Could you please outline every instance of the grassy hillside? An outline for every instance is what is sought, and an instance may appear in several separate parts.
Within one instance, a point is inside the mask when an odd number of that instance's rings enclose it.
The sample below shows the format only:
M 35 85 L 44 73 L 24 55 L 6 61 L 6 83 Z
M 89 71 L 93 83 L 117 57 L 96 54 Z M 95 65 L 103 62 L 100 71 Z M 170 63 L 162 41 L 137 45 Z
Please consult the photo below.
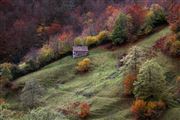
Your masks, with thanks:
M 73 59 L 71 55 L 46 66 L 40 70 L 36 72 L 27 75 L 20 78 L 15 81 L 16 84 L 24 84 L 24 82 L 31 79 L 35 79 L 40 81 L 46 88 L 46 94 L 43 98 L 43 106 L 53 110 L 63 107 L 64 105 L 78 101 L 86 101 L 91 104 L 91 114 L 89 118 L 91 120 L 132 120 L 132 116 L 130 113 L 130 107 L 132 99 L 127 98 L 122 97 L 123 90 L 122 85 L 122 75 L 123 71 L 117 70 L 115 66 L 117 63 L 117 54 L 121 52 L 125 51 L 135 44 L 129 44 L 124 46 L 123 46 L 118 49 L 114 51 L 110 51 L 101 47 L 96 48 L 91 50 L 88 57 L 93 61 L 92 69 L 88 73 L 84 74 L 75 74 L 75 67 L 78 61 L 84 58 Z M 142 40 L 135 43 L 137 46 L 148 47 L 152 46 L 155 41 L 171 32 L 169 28 L 165 28 L 160 31 Z M 160 54 L 157 59 L 160 63 L 165 69 L 166 71 L 175 70 L 177 75 L 180 69 L 178 66 L 180 63 L 176 60 Z M 163 120 L 171 120 L 180 119 L 180 116 L 175 115 L 180 113 L 179 110 L 180 108 L 174 108 L 170 109 L 164 117 Z M 179 118 L 168 118 L 172 115 Z M 18 102 L 17 100 L 13 102 Z

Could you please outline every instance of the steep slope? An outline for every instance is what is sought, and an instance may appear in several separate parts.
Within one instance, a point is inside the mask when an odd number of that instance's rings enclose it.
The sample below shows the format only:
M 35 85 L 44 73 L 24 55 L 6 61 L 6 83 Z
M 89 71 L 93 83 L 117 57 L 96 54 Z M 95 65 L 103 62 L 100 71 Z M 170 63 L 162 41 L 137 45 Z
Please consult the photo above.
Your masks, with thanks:
M 89 57 L 93 62 L 92 69 L 88 73 L 84 74 L 75 74 L 75 67 L 77 62 L 84 58 L 73 59 L 71 55 L 46 66 L 40 70 L 22 77 L 16 80 L 15 84 L 24 84 L 24 82 L 31 79 L 35 79 L 40 81 L 43 85 L 47 87 L 46 95 L 44 96 L 43 101 L 44 101 L 43 105 L 50 109 L 56 109 L 77 101 L 88 101 L 91 105 L 91 114 L 89 118 L 91 120 L 132 120 L 132 116 L 130 113 L 130 107 L 132 100 L 128 98 L 128 99 L 122 96 L 123 91 L 122 84 L 122 71 L 116 69 L 115 65 L 117 64 L 117 54 L 121 52 L 125 51 L 135 44 L 130 44 L 121 47 L 114 51 L 110 51 L 103 48 L 104 47 L 100 47 L 90 50 Z M 141 46 L 146 48 L 152 46 L 155 41 L 171 32 L 169 28 L 165 28 L 160 31 L 136 43 L 137 46 Z M 175 64 L 165 56 L 159 55 L 158 59 L 161 63 L 163 67 L 164 65 L 168 69 L 172 69 L 172 71 L 175 67 L 178 72 L 180 70 L 176 65 L 180 65 L 178 62 Z M 169 66 L 167 66 L 167 61 Z M 167 119 L 167 116 L 164 117 Z M 170 120 L 174 120 L 173 118 Z

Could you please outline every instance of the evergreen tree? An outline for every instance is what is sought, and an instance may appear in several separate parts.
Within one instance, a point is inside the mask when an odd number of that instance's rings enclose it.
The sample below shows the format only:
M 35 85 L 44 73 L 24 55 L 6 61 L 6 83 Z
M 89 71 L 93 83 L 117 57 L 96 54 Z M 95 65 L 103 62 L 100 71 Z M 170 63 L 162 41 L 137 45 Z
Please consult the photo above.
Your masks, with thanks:
M 35 107 L 40 101 L 38 100 L 42 97 L 43 93 L 44 90 L 36 80 L 29 80 L 31 81 L 27 81 L 25 84 L 24 88 L 23 88 L 21 96 L 20 97 L 22 98 L 20 98 L 24 106 L 31 108 Z
M 112 33 L 112 40 L 114 44 L 121 44 L 127 41 L 125 40 L 128 40 L 129 30 L 130 25 L 131 27 L 131 21 L 130 23 L 131 17 L 123 13 L 122 12 L 119 16 L 119 17 L 116 22 L 114 29 Z
M 160 65 L 152 60 L 148 60 L 148 61 L 144 63 L 140 69 L 139 73 L 137 77 L 137 81 L 135 81 L 134 86 L 134 91 L 133 91 L 136 98 L 138 98 L 146 100 L 159 100 L 162 96 L 165 89 L 165 81 L 162 68 L 161 69 Z

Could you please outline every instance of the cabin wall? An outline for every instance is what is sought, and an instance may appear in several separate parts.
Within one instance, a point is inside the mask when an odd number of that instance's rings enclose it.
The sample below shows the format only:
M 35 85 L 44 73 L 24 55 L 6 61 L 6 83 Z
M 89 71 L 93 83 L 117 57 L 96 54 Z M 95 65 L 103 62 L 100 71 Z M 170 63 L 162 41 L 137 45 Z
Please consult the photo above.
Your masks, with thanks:
M 88 51 L 73 51 L 73 58 L 81 57 L 86 56 L 88 55 Z

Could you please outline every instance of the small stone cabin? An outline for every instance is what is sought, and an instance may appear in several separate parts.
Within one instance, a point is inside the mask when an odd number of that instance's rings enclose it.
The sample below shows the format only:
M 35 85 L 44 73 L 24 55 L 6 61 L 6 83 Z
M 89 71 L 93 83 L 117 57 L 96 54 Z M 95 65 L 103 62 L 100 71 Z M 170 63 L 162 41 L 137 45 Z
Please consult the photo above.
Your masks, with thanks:
M 88 47 L 86 46 L 74 46 L 73 49 L 73 58 L 79 58 L 77 57 L 87 56 L 88 54 Z

